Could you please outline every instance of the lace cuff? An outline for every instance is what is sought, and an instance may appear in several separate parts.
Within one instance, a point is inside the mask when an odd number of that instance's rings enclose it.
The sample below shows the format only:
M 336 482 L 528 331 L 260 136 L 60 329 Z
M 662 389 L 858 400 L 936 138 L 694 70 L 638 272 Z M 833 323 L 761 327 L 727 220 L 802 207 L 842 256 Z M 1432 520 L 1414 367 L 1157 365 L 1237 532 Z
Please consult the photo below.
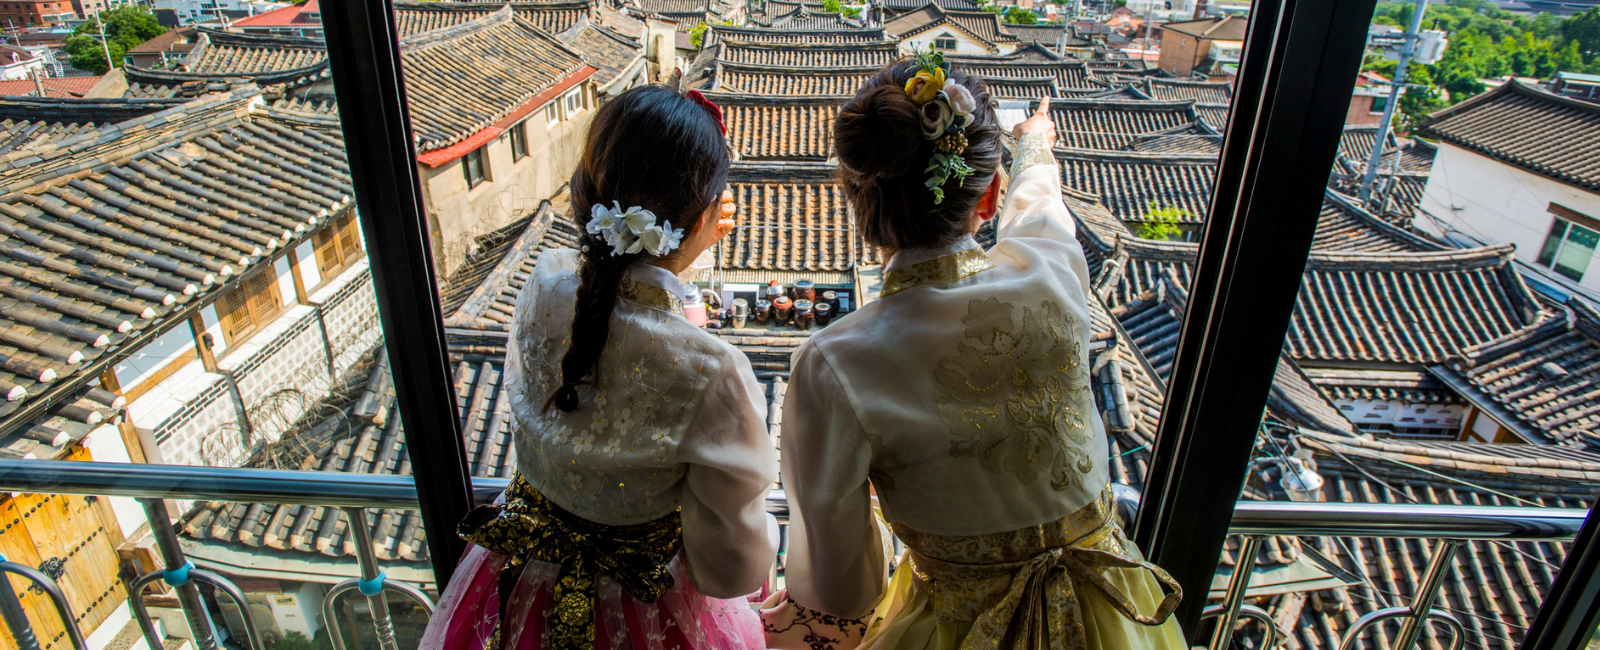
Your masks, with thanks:
M 1022 136 L 1013 152 L 1013 161 L 1010 171 L 1010 177 L 1015 178 L 1030 167 L 1043 164 L 1055 164 L 1056 160 L 1052 151 L 1048 140 L 1044 134 L 1038 133 L 1027 133 Z

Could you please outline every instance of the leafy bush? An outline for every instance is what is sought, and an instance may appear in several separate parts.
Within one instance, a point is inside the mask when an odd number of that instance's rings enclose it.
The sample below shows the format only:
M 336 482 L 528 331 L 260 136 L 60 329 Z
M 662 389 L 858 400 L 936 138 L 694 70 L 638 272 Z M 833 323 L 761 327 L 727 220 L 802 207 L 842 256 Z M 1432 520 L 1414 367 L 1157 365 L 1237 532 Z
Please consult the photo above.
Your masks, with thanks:
M 1178 224 L 1185 218 L 1192 217 L 1192 212 L 1175 206 L 1170 206 L 1158 208 L 1153 205 L 1144 215 L 1140 217 L 1141 221 L 1134 224 L 1132 230 L 1137 237 L 1153 240 L 1171 240 L 1183 234 Z

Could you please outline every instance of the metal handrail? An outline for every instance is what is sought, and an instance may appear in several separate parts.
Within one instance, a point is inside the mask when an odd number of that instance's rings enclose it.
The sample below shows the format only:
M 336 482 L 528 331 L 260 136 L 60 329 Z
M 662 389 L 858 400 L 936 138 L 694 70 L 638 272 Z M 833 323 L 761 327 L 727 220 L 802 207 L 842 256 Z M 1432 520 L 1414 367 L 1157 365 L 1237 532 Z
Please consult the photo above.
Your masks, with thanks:
M 343 594 L 355 589 L 367 596 L 381 648 L 393 649 L 394 639 L 383 591 L 398 591 L 431 612 L 433 603 L 413 586 L 383 580 L 365 526 L 365 508 L 412 510 L 419 506 L 415 482 L 408 476 L 69 461 L 0 460 L 0 491 L 132 497 L 143 501 L 168 568 L 139 579 L 133 592 L 159 578 L 187 570 L 161 498 L 339 507 L 352 523 L 362 578 L 338 584 L 323 605 L 330 606 Z M 1245 549 L 1254 549 L 1267 536 L 1308 536 L 1442 539 L 1431 559 L 1427 580 L 1409 606 L 1384 609 L 1364 616 L 1346 632 L 1343 645 L 1349 647 L 1366 630 L 1387 620 L 1402 619 L 1399 649 L 1409 648 L 1429 621 L 1440 621 L 1453 631 L 1452 648 L 1466 641 L 1460 622 L 1445 612 L 1432 611 L 1437 587 L 1457 548 L 1468 540 L 1567 540 L 1576 536 L 1589 511 L 1571 508 L 1241 501 L 1236 504 L 1229 531 L 1246 537 Z M 1255 619 L 1268 627 L 1266 639 L 1273 642 L 1280 633 L 1262 610 L 1243 604 L 1253 562 L 1240 558 L 1222 604 L 1207 608 L 1205 616 L 1220 619 L 1209 647 L 1227 648 L 1240 618 Z M 174 583 L 202 648 L 214 647 L 213 627 L 192 582 Z M 489 503 L 507 487 L 508 479 L 474 478 L 472 487 L 476 501 Z M 767 496 L 767 510 L 784 520 L 789 515 L 786 494 L 777 488 Z M 195 578 L 211 584 L 232 598 L 238 591 L 223 578 L 196 569 Z M 1117 491 L 1119 513 L 1136 511 L 1138 493 L 1130 488 Z M 247 606 L 238 596 L 252 647 L 261 647 Z M 141 616 L 141 626 L 153 637 L 149 618 Z

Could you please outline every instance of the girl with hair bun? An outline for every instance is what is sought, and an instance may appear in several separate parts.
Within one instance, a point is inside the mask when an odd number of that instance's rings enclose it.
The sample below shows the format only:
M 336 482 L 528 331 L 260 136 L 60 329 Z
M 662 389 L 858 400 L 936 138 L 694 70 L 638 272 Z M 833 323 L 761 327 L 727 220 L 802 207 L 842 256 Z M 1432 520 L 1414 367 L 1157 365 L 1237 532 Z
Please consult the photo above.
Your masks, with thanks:
M 457 529 L 472 545 L 447 588 L 419 646 L 431 650 L 754 650 L 764 647 L 759 620 L 746 597 L 761 589 L 775 558 L 778 527 L 763 505 L 778 468 L 766 425 L 766 397 L 743 353 L 687 321 L 682 305 L 695 259 L 733 228 L 732 196 L 725 190 L 729 163 L 720 110 L 694 90 L 686 94 L 655 85 L 631 89 L 598 109 L 570 186 L 575 222 L 584 233 L 580 248 L 543 251 L 515 306 L 503 381 L 508 396 L 516 472 L 500 502 L 474 510 Z
M 892 650 L 1022 649 L 1026 650 L 1188 648 L 1171 614 L 1182 596 L 1171 576 L 1143 559 L 1117 521 L 1109 487 L 1107 438 L 1089 385 L 1090 278 L 1071 212 L 1063 202 L 1048 98 L 1016 129 L 1010 175 L 1001 169 L 1001 131 L 983 81 L 954 70 L 932 51 L 890 65 L 869 79 L 837 116 L 835 134 L 839 178 L 863 238 L 886 253 L 880 297 L 810 337 L 793 356 L 783 421 L 782 476 L 791 511 L 785 589 L 769 598 L 762 613 L 769 647 Z M 884 520 L 907 549 L 889 581 L 874 499 Z M 971 235 L 993 219 L 998 243 L 984 251 Z

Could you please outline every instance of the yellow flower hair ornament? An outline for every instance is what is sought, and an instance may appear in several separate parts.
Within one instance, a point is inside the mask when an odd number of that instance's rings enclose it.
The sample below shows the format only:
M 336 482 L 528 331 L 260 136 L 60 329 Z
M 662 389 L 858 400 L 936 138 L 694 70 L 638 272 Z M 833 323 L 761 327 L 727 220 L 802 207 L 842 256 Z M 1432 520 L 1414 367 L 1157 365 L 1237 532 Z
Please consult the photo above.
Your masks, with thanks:
M 967 88 L 949 78 L 950 63 L 944 61 L 942 53 L 934 50 L 930 44 L 929 51 L 915 54 L 915 61 L 918 71 L 906 84 L 904 89 L 914 104 L 921 109 L 923 134 L 926 139 L 935 142 L 935 153 L 925 171 L 931 174 L 925 185 L 934 193 L 934 204 L 942 203 L 944 195 L 943 187 L 953 176 L 958 184 L 974 173 L 962 156 L 968 143 L 964 133 L 965 128 L 972 123 L 977 101 Z

